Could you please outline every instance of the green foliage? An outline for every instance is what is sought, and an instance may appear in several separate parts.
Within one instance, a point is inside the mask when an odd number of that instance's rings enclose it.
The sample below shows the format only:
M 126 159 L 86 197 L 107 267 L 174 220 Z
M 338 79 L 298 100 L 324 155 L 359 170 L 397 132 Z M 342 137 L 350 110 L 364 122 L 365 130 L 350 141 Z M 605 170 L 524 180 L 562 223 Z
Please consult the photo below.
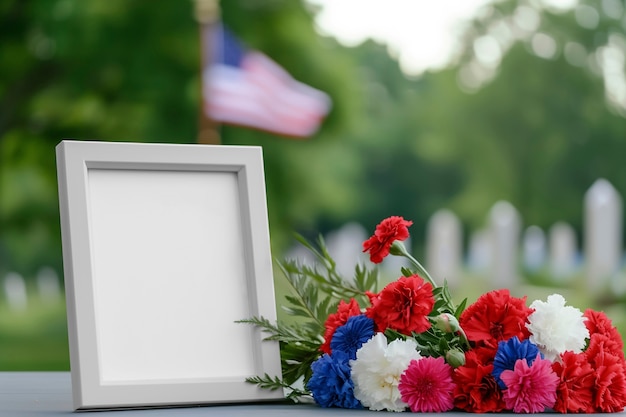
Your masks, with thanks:
M 587 0 L 579 2 L 598 11 L 599 21 L 595 28 L 582 27 L 574 10 L 555 11 L 536 2 L 504 0 L 485 5 L 484 11 L 466 27 L 458 57 L 448 68 L 408 79 L 384 45 L 371 40 L 350 49 L 315 31 L 313 21 L 316 11 L 304 1 L 280 0 L 221 0 L 221 18 L 251 47 L 267 53 L 297 79 L 331 94 L 334 106 L 319 132 L 307 141 L 294 141 L 240 127 L 224 126 L 220 131 L 223 145 L 257 145 L 263 148 L 272 249 L 277 258 L 289 247 L 293 230 L 312 237 L 354 220 L 369 228 L 392 213 L 413 220 L 414 254 L 421 249 L 428 219 L 437 208 L 448 207 L 461 217 L 468 231 L 483 226 L 488 209 L 499 199 L 509 200 L 519 211 L 525 223 L 546 227 L 563 220 L 582 230 L 582 201 L 586 190 L 599 176 L 608 179 L 622 195 L 626 195 L 626 122 L 624 109 L 608 98 L 612 90 L 598 63 L 608 45 L 624 50 L 624 13 L 618 18 L 606 13 L 607 1 Z M 33 2 L 8 0 L 0 3 L 0 245 L 0 277 L 12 269 L 32 280 L 41 266 L 51 266 L 61 275 L 62 267 L 54 147 L 62 139 L 195 143 L 200 96 L 199 38 L 191 1 L 163 2 L 156 6 L 151 2 L 56 0 Z M 501 27 L 513 28 L 518 7 L 530 8 L 539 16 L 537 31 L 554 38 L 556 55 L 543 59 L 532 50 L 533 32 L 507 42 Z M 462 79 L 476 61 L 475 42 L 484 35 L 496 38 L 503 54 L 488 80 L 472 89 Z M 351 286 L 340 290 L 357 296 L 376 277 L 363 270 Z M 306 279 L 318 284 L 322 271 L 309 270 Z M 573 44 L 583 47 L 582 60 L 568 53 Z M 281 267 L 293 275 L 295 266 L 286 263 Z
M 0 20 L 0 58 L 3 63 L 0 73 L 0 276 L 12 269 L 31 279 L 42 265 L 53 266 L 60 274 L 62 269 L 54 148 L 64 138 L 83 140 L 190 143 L 197 141 L 198 114 L 201 107 L 199 28 L 193 17 L 194 1 L 172 2 L 155 7 L 153 3 L 123 1 L 87 2 L 76 0 L 54 0 L 45 2 L 3 2 Z M 252 48 L 259 48 L 281 64 L 298 80 L 329 92 L 333 99 L 333 110 L 317 140 L 302 143 L 238 127 L 224 127 L 221 131 L 223 144 L 259 145 L 264 148 L 267 190 L 273 248 L 278 252 L 285 248 L 291 231 L 303 224 L 313 225 L 321 212 L 349 212 L 344 203 L 356 200 L 356 193 L 334 178 L 356 176 L 357 167 L 346 163 L 350 153 L 329 136 L 329 132 L 343 130 L 355 114 L 352 103 L 358 102 L 357 85 L 351 76 L 352 62 L 334 40 L 319 37 L 313 29 L 312 15 L 301 1 L 254 2 L 239 0 L 221 3 L 222 19 Z M 320 168 L 314 177 L 301 169 L 315 153 L 318 160 L 330 152 L 344 162 L 334 171 Z M 331 195 L 344 195 L 345 199 L 332 199 Z M 305 198 L 289 198 L 299 193 Z M 285 205 L 284 197 L 294 203 Z M 325 186 L 335 182 L 331 190 Z
M 454 304 L 453 300 L 446 282 L 444 282 L 443 286 L 433 288 L 433 295 L 435 299 L 435 303 L 433 309 L 433 311 L 439 314 L 445 313 L 449 313 L 455 315 L 458 320 L 459 315 L 454 314 L 459 311 Z M 463 302 L 467 302 L 465 298 Z
M 608 178 L 622 194 L 626 192 L 626 169 L 620 158 L 626 150 L 623 139 L 626 126 L 623 111 L 606 99 L 604 81 L 597 66 L 601 48 L 625 38 L 621 20 L 606 14 L 600 1 L 583 2 L 599 11 L 599 24 L 593 31 L 578 24 L 574 10 L 557 13 L 534 4 L 503 1 L 492 4 L 466 30 L 458 62 L 446 69 L 408 80 L 384 46 L 371 40 L 351 49 L 314 32 L 314 8 L 301 1 L 274 0 L 270 1 L 233 0 L 221 2 L 221 18 L 251 47 L 267 53 L 301 81 L 330 93 L 334 108 L 313 140 L 293 141 L 238 127 L 221 128 L 222 143 L 263 146 L 273 250 L 281 254 L 290 243 L 291 230 L 324 232 L 352 220 L 370 226 L 391 213 L 414 220 L 414 236 L 424 236 L 427 218 L 440 207 L 452 208 L 472 228 L 483 225 L 486 211 L 499 199 L 511 200 L 528 223 L 546 227 L 561 219 L 581 228 L 583 194 L 597 177 Z M 0 184 L 0 270 L 14 269 L 30 277 L 43 263 L 61 269 L 53 148 L 63 138 L 194 143 L 200 102 L 199 47 L 192 0 L 158 6 L 114 0 L 102 3 L 58 0 L 34 3 L 10 1 L 2 4 L 0 59 Z M 518 6 L 530 7 L 539 15 L 540 31 L 555 38 L 558 53 L 548 60 L 533 54 L 530 35 L 511 42 L 491 80 L 469 93 L 460 90 L 462 74 L 475 59 L 474 41 L 482 36 L 492 36 L 505 45 L 495 28 L 511 24 Z M 585 47 L 586 59 L 573 64 L 564 51 L 571 42 Z
M 452 349 L 463 349 L 465 343 L 458 334 L 444 332 L 434 327 L 432 327 L 426 331 L 418 334 L 414 333 L 410 336 L 388 329 L 384 333 L 388 340 L 394 340 L 399 339 L 404 340 L 411 338 L 417 342 L 417 349 L 422 356 L 438 357 L 443 356 L 445 357 L 446 353 Z
M 281 268 L 294 288 L 309 281 L 312 285 L 311 289 L 318 289 L 336 299 L 345 299 L 355 298 L 361 305 L 367 301 L 366 291 L 377 292 L 378 274 L 376 269 L 368 270 L 362 265 L 356 264 L 353 280 L 349 280 L 339 275 L 336 269 L 336 263 L 328 252 L 322 236 L 318 236 L 318 244 L 317 248 L 300 235 L 296 235 L 296 240 L 315 255 L 316 265 L 322 265 L 311 267 L 304 265 L 299 265 L 297 260 L 286 261 L 281 264 Z M 327 313 L 323 311 L 317 317 L 326 317 Z
M 289 398 L 297 401 L 298 397 L 307 394 L 306 384 L 312 375 L 311 365 L 321 356 L 320 346 L 324 343 L 325 323 L 329 315 L 336 313 L 340 301 L 356 300 L 361 308 L 365 308 L 371 304 L 367 292 L 378 293 L 377 269 L 367 270 L 363 265 L 356 265 L 354 279 L 350 280 L 337 274 L 335 261 L 329 253 L 322 237 L 318 237 L 317 247 L 298 234 L 296 239 L 315 256 L 315 266 L 302 265 L 295 260 L 280 262 L 280 267 L 291 287 L 292 293 L 285 296 L 286 303 L 280 307 L 295 321 L 289 325 L 280 320 L 274 323 L 263 317 L 253 317 L 238 322 L 256 326 L 269 335 L 263 340 L 279 342 L 281 357 L 282 376 L 271 376 L 267 375 L 250 378 L 246 381 L 259 385 L 261 388 L 274 389 L 284 388 L 290 393 Z M 433 285 L 433 295 L 435 302 L 429 318 L 433 325 L 425 332 L 406 335 L 390 329 L 384 331 L 388 340 L 413 338 L 417 343 L 417 347 L 423 355 L 438 357 L 444 356 L 451 350 L 463 351 L 469 348 L 469 344 L 462 330 L 438 325 L 441 315 L 452 314 L 457 320 L 464 309 L 467 299 L 455 308 L 446 281 L 443 286 Z M 404 250 L 405 256 L 415 263 L 420 274 L 430 277 L 420 264 Z M 408 277 L 416 273 L 406 268 L 402 268 L 403 275 Z M 390 253 L 401 254 L 395 245 Z M 304 385 L 304 390 L 297 386 Z
M 561 11 L 541 7 L 535 2 L 502 1 L 489 4 L 467 29 L 458 63 L 443 71 L 426 75 L 423 81 L 432 87 L 424 92 L 423 101 L 437 103 L 437 109 L 423 108 L 414 115 L 424 131 L 434 132 L 420 139 L 424 144 L 419 150 L 420 154 L 446 158 L 448 164 L 460 170 L 464 179 L 461 189 L 445 203 L 463 218 L 471 229 L 483 226 L 488 209 L 499 199 L 508 200 L 519 210 L 525 223 L 547 228 L 557 221 L 565 220 L 581 231 L 583 195 L 595 180 L 602 177 L 608 179 L 623 195 L 626 191 L 625 170 L 618 157 L 626 151 L 626 114 L 607 99 L 607 81 L 602 75 L 600 58 L 610 39 L 624 39 L 625 29 L 619 20 L 608 16 L 604 11 L 602 2 L 593 0 L 581 2 L 599 12 L 598 26 L 591 30 L 580 25 L 576 17 L 576 9 Z M 555 55 L 545 58 L 540 56 L 533 50 L 533 33 L 508 40 L 497 28 L 514 30 L 518 6 L 536 15 L 539 26 L 535 32 L 548 36 L 555 41 Z M 488 67 L 477 58 L 475 42 L 483 37 L 497 42 L 503 57 L 490 76 Z M 464 78 L 468 73 L 485 75 L 486 79 L 479 87 L 470 88 Z M 581 55 L 572 56 L 572 47 L 580 47 Z M 459 86 L 469 92 L 457 92 Z
M 291 325 L 280 323 L 273 324 L 263 317 L 255 317 L 239 321 L 239 323 L 245 323 L 257 326 L 270 335 L 263 340 L 279 341 L 281 356 L 282 379 L 278 376 L 263 378 L 259 377 L 249 378 L 249 382 L 258 383 L 262 386 L 269 384 L 277 384 L 294 392 L 301 392 L 293 385 L 302 378 L 306 381 L 311 377 L 311 364 L 319 357 L 320 337 L 321 333 L 316 333 L 312 330 L 316 327 L 309 322 Z
M 307 382 L 312 374 L 311 365 L 321 354 L 320 347 L 324 341 L 325 322 L 329 315 L 336 312 L 340 300 L 347 301 L 354 298 L 363 306 L 367 300 L 366 291 L 377 291 L 377 270 L 367 270 L 361 265 L 356 265 L 354 280 L 348 280 L 337 273 L 335 261 L 331 257 L 320 235 L 317 248 L 300 235 L 296 238 L 315 255 L 317 262 L 315 267 L 299 264 L 297 260 L 288 260 L 278 264 L 291 288 L 291 294 L 285 296 L 286 303 L 280 307 L 295 320 L 290 324 L 279 321 L 272 323 L 264 317 L 253 317 L 239 322 L 254 325 L 270 335 L 264 340 L 279 341 L 281 356 L 282 376 L 251 377 L 248 381 L 270 389 L 285 388 L 291 393 L 289 397 L 294 399 L 309 392 L 293 386 L 298 382 Z
M 62 298 L 51 302 L 44 302 L 36 297 L 29 297 L 27 311 L 16 311 L 0 300 L 0 370 L 5 371 L 69 371 L 70 366 L 65 304 Z
M 257 385 L 261 388 L 271 390 L 273 391 L 278 390 L 288 389 L 286 397 L 287 400 L 291 400 L 297 403 L 301 397 L 308 395 L 308 392 L 306 391 L 291 387 L 287 387 L 282 379 L 278 377 L 273 377 L 265 373 L 263 377 L 258 376 L 247 378 L 246 381 Z

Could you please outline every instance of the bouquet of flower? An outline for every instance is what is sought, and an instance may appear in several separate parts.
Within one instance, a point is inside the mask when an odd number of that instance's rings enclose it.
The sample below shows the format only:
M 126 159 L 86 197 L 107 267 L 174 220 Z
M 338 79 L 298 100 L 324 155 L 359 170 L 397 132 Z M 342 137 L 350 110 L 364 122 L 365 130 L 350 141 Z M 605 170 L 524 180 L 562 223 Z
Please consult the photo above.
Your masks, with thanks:
M 626 367 L 621 336 L 604 313 L 588 309 L 584 312 L 567 304 L 561 295 L 554 294 L 526 305 L 526 298 L 514 298 L 507 289 L 487 292 L 466 308 L 466 300 L 456 307 L 445 282 L 439 287 L 421 264 L 408 253 L 401 241 L 408 239 L 411 222 L 395 215 L 382 221 L 363 246 L 373 263 L 380 263 L 389 254 L 407 257 L 415 270 L 402 268 L 402 276 L 378 291 L 376 271 L 357 265 L 354 279 L 349 281 L 337 274 L 334 263 L 320 238 L 319 250 L 300 237 L 301 242 L 314 252 L 319 262 L 315 268 L 288 261 L 280 265 L 294 290 L 283 309 L 294 318 L 292 323 L 271 323 L 260 316 L 242 321 L 262 327 L 269 335 L 268 339 L 280 341 L 283 377 L 265 375 L 248 379 L 264 389 L 287 389 L 288 397 L 297 401 L 308 395 L 322 407 L 362 408 L 393 411 L 442 412 L 454 409 L 478 413 L 507 411 L 533 413 L 551 410 L 562 413 L 620 412 L 626 405 Z

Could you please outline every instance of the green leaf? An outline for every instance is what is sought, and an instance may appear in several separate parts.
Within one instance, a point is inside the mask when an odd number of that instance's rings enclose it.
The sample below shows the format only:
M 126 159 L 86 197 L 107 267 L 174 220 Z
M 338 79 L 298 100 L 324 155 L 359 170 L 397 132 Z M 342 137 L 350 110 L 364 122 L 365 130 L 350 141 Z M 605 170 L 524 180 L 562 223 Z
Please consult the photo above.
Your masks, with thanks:
M 460 316 L 465 309 L 467 302 L 467 298 L 466 298 L 462 300 L 462 301 L 459 305 L 454 313 L 454 315 L 458 320 L 460 317 Z
M 408 277 L 415 274 L 414 273 L 412 270 L 411 270 L 405 267 L 401 267 L 401 272 L 403 276 Z

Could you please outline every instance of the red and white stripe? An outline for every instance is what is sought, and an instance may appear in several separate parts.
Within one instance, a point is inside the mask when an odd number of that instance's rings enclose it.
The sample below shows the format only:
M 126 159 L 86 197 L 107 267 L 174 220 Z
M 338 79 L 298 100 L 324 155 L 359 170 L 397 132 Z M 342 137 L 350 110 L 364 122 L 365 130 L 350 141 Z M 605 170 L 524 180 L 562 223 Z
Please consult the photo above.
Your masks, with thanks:
M 254 51 L 245 53 L 239 68 L 216 63 L 204 70 L 203 83 L 206 115 L 215 121 L 251 127 L 287 136 L 300 137 L 310 136 L 317 131 L 321 122 L 330 110 L 331 100 L 325 93 L 295 80 L 281 67 L 264 54 Z

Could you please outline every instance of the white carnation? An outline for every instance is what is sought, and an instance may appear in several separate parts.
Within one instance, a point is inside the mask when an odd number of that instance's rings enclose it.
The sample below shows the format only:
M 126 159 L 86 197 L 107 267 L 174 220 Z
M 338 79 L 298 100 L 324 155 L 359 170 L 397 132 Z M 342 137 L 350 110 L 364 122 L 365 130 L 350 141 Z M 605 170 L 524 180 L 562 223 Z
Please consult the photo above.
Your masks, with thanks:
M 536 300 L 529 307 L 535 311 L 529 315 L 527 327 L 531 334 L 530 341 L 536 344 L 546 359 L 553 361 L 559 358 L 559 354 L 569 351 L 576 353 L 581 352 L 585 346 L 585 339 L 589 337 L 589 332 L 584 323 L 585 319 L 581 311 L 571 306 L 565 306 L 565 299 L 559 294 L 548 295 L 547 302 Z
M 402 412 L 408 405 L 402 401 L 398 386 L 401 374 L 406 370 L 411 360 L 422 358 L 417 349 L 417 343 L 411 339 L 405 340 L 395 340 L 388 344 L 386 338 L 383 333 L 377 333 L 357 351 L 355 360 L 351 360 L 351 376 L 354 383 L 354 394 L 364 407 L 377 411 L 384 410 Z

